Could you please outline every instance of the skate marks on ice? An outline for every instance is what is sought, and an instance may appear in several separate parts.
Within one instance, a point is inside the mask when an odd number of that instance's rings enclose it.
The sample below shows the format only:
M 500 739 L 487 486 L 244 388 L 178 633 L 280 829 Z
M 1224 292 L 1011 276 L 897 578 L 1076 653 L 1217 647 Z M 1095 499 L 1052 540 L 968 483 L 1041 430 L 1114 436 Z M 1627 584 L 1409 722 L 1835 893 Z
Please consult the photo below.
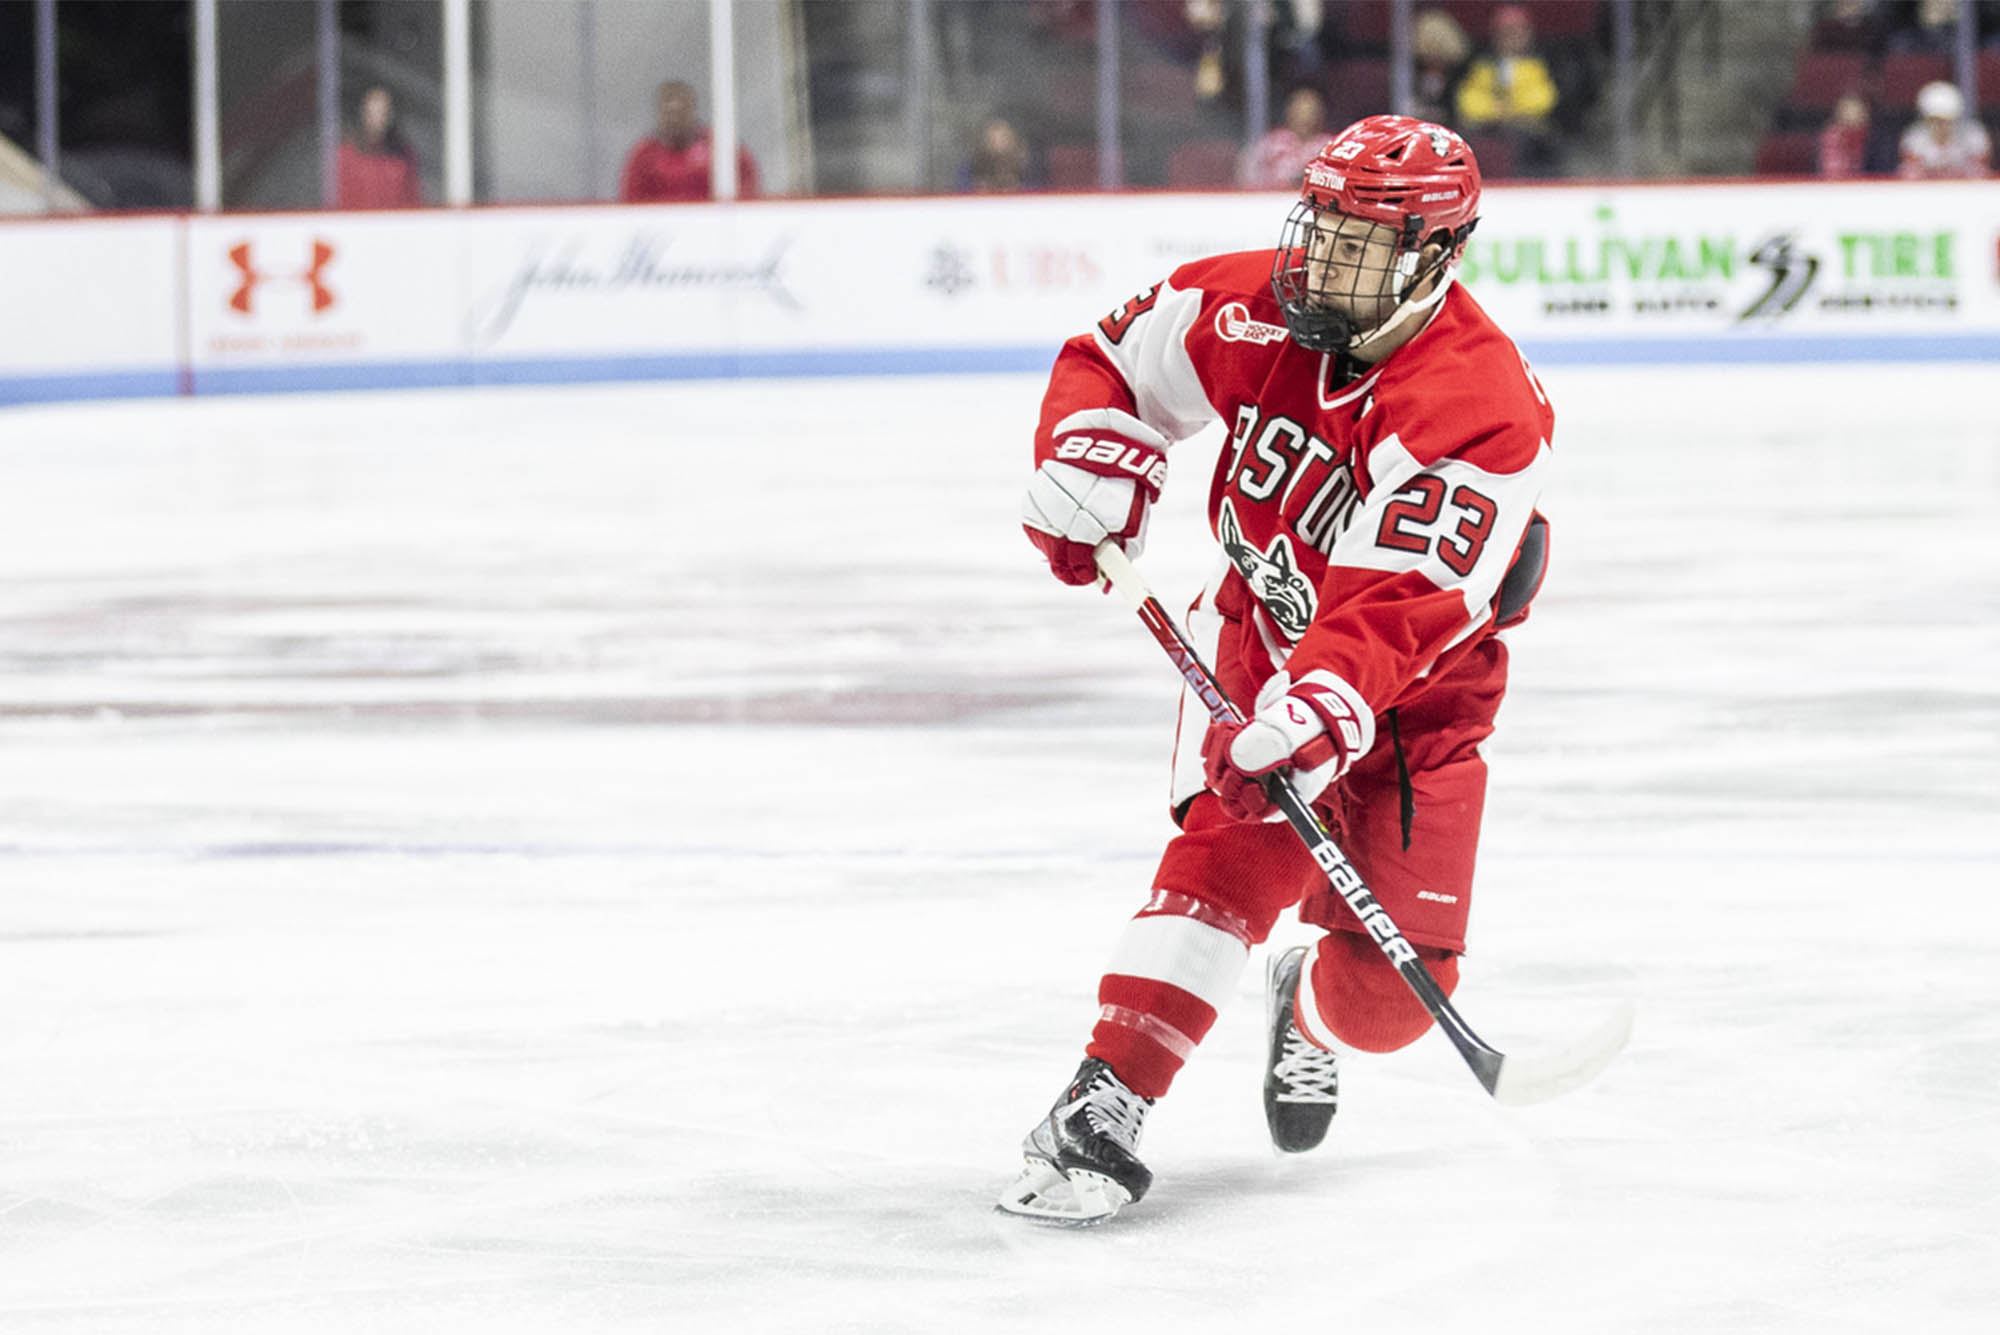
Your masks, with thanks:
M 1262 1015 L 1253 975 L 1145 1133 L 1152 1192 L 1101 1230 L 1043 1231 L 991 1212 L 1025 1132 L 1079 1056 L 1104 958 L 1156 859 L 1174 684 L 1120 607 L 1038 572 L 1015 517 L 1033 379 L 375 395 L 40 409 L 0 414 L 0 1015 L 0 1326 L 30 1335 L 140 1331 L 1009 1331 L 1066 1303 L 1166 1331 L 1292 1320 L 1331 1290 L 1357 1330 L 1980 1330 L 1993 1307 L 1999 1040 L 1984 981 L 1999 974 L 1994 734 L 2000 563 L 1983 522 L 2000 480 L 1985 368 L 1899 369 L 1893 398 L 1856 402 L 1843 371 L 1754 373 L 1549 373 L 1560 416 L 1550 584 L 1514 643 L 1514 684 L 1498 732 L 1463 1004 L 1484 1035 L 1529 1047 L 1605 996 L 1636 995 L 1642 1020 L 1628 1051 L 1588 1089 L 1534 1109 L 1493 1107 L 1441 1039 L 1348 1063 L 1333 1133 L 1313 1155 L 1274 1161 L 1258 1103 Z M 1165 598 L 1183 601 L 1209 558 L 1175 537 L 1196 530 L 1209 442 L 1177 460 L 1144 564 Z M 768 392 L 813 405 L 812 431 L 743 446 L 742 408 Z

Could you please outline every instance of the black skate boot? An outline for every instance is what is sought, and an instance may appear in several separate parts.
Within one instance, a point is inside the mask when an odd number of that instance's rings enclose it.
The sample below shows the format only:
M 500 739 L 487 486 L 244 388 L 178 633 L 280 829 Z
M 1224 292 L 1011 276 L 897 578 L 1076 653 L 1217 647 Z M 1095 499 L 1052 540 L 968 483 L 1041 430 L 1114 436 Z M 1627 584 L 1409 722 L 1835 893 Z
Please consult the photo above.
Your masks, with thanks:
M 1338 1074 L 1336 1053 L 1313 1044 L 1298 1028 L 1294 1016 L 1294 1005 L 1308 948 L 1295 947 L 1271 958 L 1267 975 L 1269 1046 L 1263 1090 L 1264 1107 L 1273 1145 L 1283 1153 L 1299 1153 L 1316 1148 L 1326 1136 L 1337 1107 Z
M 1001 1210 L 1055 1223 L 1092 1224 L 1108 1218 L 1126 1205 L 1144 1197 L 1152 1175 L 1136 1156 L 1136 1148 L 1151 1101 L 1132 1093 L 1103 1060 L 1087 1058 L 1045 1119 L 1032 1129 L 1021 1146 L 1026 1166 L 1016 1181 L 996 1202 Z

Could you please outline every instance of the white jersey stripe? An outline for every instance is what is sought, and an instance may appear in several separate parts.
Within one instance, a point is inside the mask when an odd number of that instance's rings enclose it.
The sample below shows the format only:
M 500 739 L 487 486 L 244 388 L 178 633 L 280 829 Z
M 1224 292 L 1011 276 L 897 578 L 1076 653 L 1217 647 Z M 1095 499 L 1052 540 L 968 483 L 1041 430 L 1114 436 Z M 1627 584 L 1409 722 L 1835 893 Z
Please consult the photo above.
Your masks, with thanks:
M 1134 319 L 1118 343 L 1111 343 L 1100 326 L 1094 333 L 1099 349 L 1115 366 L 1133 392 L 1138 418 L 1155 425 L 1171 440 L 1184 440 L 1218 418 L 1186 347 L 1186 338 L 1200 316 L 1203 293 L 1198 290 L 1180 291 L 1163 282 L 1153 305 Z

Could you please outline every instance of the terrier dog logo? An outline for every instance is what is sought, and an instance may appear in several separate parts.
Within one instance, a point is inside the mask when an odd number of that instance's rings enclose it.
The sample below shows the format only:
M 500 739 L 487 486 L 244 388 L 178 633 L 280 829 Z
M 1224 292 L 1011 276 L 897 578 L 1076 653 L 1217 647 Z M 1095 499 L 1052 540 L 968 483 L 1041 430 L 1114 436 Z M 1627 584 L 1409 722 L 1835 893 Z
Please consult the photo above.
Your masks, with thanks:
M 1311 624 L 1316 610 L 1316 594 L 1310 582 L 1300 575 L 1289 538 L 1280 533 L 1265 551 L 1251 546 L 1243 536 L 1232 502 L 1225 498 L 1219 515 L 1218 532 L 1223 549 L 1279 631 L 1295 642 Z

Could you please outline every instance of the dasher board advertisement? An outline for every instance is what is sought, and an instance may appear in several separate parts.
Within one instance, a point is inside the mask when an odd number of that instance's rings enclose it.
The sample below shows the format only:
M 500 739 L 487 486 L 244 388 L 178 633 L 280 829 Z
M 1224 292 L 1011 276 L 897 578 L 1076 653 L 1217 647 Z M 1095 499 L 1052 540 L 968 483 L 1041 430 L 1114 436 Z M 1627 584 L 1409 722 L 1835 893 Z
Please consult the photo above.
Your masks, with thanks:
M 14 221 L 0 223 L 0 266 L 9 318 L 0 324 L 0 402 L 117 395 L 659 378 L 1046 370 L 1059 346 L 1189 259 L 1275 245 L 1290 197 L 1261 193 L 936 198 Z M 1536 363 L 1662 364 L 1679 362 L 1944 360 L 2000 363 L 2000 181 L 1492 186 L 1458 276 Z
M 1672 353 L 1780 353 L 1800 359 L 1877 351 L 1943 357 L 1995 355 L 2000 340 L 2000 183 L 1899 181 L 1867 184 L 1697 185 L 1600 189 L 1579 186 L 1493 191 L 1461 263 L 1461 278 L 1502 326 L 1545 360 L 1654 360 Z
M 295 377 L 319 388 L 454 382 L 461 379 L 462 348 L 451 316 L 463 283 L 457 271 L 458 214 L 409 212 L 215 216 L 187 219 L 186 313 L 194 392 L 287 387 Z

